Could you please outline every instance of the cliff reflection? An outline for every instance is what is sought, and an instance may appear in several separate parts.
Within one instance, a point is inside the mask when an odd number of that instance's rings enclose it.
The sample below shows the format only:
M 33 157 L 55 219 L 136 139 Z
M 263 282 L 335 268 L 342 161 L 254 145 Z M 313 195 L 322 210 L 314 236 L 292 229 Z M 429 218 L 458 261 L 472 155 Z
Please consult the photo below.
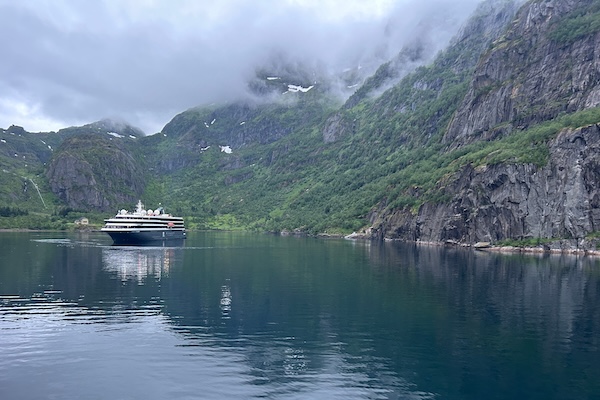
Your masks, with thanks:
M 600 261 L 596 258 L 567 255 L 535 255 L 491 253 L 452 248 L 421 246 L 413 244 L 381 243 L 369 246 L 368 251 L 375 272 L 394 282 L 407 281 L 417 287 L 435 287 L 437 293 L 446 303 L 449 309 L 459 311 L 472 326 L 484 326 L 503 331 L 519 332 L 525 336 L 536 330 L 538 336 L 545 337 L 546 345 L 567 351 L 575 334 L 581 337 L 587 334 L 582 328 L 593 322 L 593 331 L 600 330 L 600 309 L 594 305 L 600 303 L 599 277 Z

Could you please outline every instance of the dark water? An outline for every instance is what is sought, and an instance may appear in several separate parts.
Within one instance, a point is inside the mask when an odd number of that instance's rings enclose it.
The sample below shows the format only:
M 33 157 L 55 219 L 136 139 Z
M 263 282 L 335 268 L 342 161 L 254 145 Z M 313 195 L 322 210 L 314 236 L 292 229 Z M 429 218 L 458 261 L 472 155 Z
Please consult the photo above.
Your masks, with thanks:
M 371 243 L 228 233 L 191 233 L 183 248 L 113 247 L 108 237 L 98 234 L 64 236 L 58 233 L 0 233 L 0 399 L 234 399 L 257 398 L 282 399 L 600 399 L 600 262 L 594 259 L 568 257 L 506 256 L 467 251 L 386 243 Z

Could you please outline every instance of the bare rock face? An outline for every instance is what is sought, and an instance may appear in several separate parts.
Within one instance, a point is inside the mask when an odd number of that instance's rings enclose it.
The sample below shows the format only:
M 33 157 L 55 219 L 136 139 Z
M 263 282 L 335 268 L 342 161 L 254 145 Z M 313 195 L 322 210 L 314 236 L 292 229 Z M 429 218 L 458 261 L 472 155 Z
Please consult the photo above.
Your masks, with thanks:
M 323 139 L 325 143 L 331 143 L 337 140 L 341 137 L 347 134 L 347 132 L 352 132 L 355 128 L 352 123 L 347 121 L 343 113 L 338 112 L 333 114 L 327 119 L 322 130 Z
M 65 204 L 72 208 L 81 210 L 116 211 L 120 206 L 134 204 L 142 192 L 145 185 L 143 173 L 133 157 L 127 150 L 110 139 L 95 135 L 79 135 L 65 140 L 53 157 L 47 171 L 47 175 L 51 189 Z
M 95 209 L 104 209 L 109 206 L 101 194 L 90 164 L 85 162 L 70 154 L 67 153 L 59 157 L 55 158 L 50 167 L 48 173 L 52 191 L 69 206 L 76 209 L 85 209 L 90 206 Z
M 494 42 L 493 47 L 479 61 L 467 95 L 451 123 L 443 139 L 449 148 L 456 148 L 477 140 L 492 140 L 538 123 L 552 119 L 563 113 L 569 113 L 600 105 L 600 87 L 598 83 L 600 76 L 600 34 L 594 33 L 572 40 L 565 40 L 553 36 L 561 20 L 565 18 L 575 9 L 591 4 L 593 0 L 547 0 L 530 2 L 520 10 L 514 23 L 504 36 Z
M 503 164 L 474 168 L 469 166 L 460 171 L 445 189 L 454 196 L 450 202 L 442 204 L 425 203 L 414 216 L 407 210 L 398 210 L 388 215 L 375 212 L 371 217 L 375 236 L 382 238 L 431 241 L 452 241 L 466 243 L 473 243 L 485 241 L 496 241 L 507 238 L 552 238 L 581 239 L 591 232 L 600 230 L 600 125 L 592 125 L 580 129 L 563 131 L 550 143 L 550 159 L 548 164 L 541 168 L 528 164 Z

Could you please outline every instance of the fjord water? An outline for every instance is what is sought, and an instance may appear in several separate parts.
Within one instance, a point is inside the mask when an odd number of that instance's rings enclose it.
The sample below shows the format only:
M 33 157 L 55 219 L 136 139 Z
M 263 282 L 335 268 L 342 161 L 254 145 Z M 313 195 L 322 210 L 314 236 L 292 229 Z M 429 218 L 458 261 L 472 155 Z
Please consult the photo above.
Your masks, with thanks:
M 84 234 L 0 232 L 0 399 L 585 399 L 600 398 L 600 262 L 586 257 L 501 255 L 463 250 L 399 244 L 228 233 L 191 233 L 182 247 L 116 247 L 101 233 Z

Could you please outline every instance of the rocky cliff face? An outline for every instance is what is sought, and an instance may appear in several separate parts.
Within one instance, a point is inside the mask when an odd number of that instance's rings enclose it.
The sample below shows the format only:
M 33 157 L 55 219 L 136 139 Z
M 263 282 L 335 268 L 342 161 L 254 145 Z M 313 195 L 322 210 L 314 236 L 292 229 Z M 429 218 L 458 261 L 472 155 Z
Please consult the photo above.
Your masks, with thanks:
M 47 176 L 52 191 L 69 207 L 80 210 L 115 211 L 124 205 L 129 206 L 137 201 L 144 188 L 145 182 L 143 173 L 132 155 L 123 145 L 112 139 L 92 134 L 75 136 L 65 140 L 61 146 L 54 155 L 47 169 Z
M 468 93 L 445 134 L 444 141 L 449 147 L 454 148 L 479 140 L 492 140 L 541 122 L 552 119 L 563 113 L 569 113 L 600 105 L 600 34 L 591 29 L 589 33 L 578 36 L 560 35 L 560 29 L 568 30 L 567 22 L 576 12 L 583 13 L 594 6 L 594 0 L 545 0 L 530 2 L 521 9 L 509 30 L 494 43 L 492 48 L 480 60 L 473 77 Z
M 468 166 L 458 173 L 445 189 L 447 193 L 452 193 L 452 201 L 442 204 L 424 204 L 415 215 L 406 210 L 399 210 L 387 215 L 374 212 L 371 217 L 375 236 L 396 239 L 474 243 L 480 241 L 496 241 L 507 238 L 550 238 L 583 239 L 588 233 L 600 230 L 600 125 L 593 125 L 578 129 L 562 131 L 550 145 L 550 162 L 545 166 L 540 168 L 530 164 L 502 164 L 475 168 Z
M 507 163 L 464 168 L 445 184 L 444 193 L 452 199 L 443 203 L 425 203 L 419 209 L 386 211 L 384 203 L 370 215 L 374 236 L 379 238 L 472 243 L 480 241 L 496 241 L 508 238 L 556 238 L 572 240 L 568 246 L 585 246 L 585 236 L 600 229 L 600 126 L 595 124 L 577 129 L 565 129 L 548 144 L 550 157 L 547 165 L 540 167 L 530 164 Z M 530 1 L 519 12 L 511 27 L 480 60 L 464 101 L 455 114 L 443 139 L 447 149 L 455 149 L 476 141 L 491 141 L 507 135 L 518 135 L 520 130 L 554 118 L 560 115 L 598 106 L 600 102 L 600 33 L 593 30 L 565 38 L 555 34 L 567 20 L 575 15 L 587 15 L 599 8 L 592 0 Z
M 517 3 L 513 1 L 495 0 L 488 0 L 481 3 L 474 14 L 460 31 L 449 47 L 437 55 L 432 65 L 418 68 L 431 58 L 422 54 L 428 52 L 420 48 L 424 45 L 418 42 L 404 49 L 396 58 L 380 67 L 347 101 L 342 108 L 328 118 L 321 129 L 324 141 L 331 143 L 352 135 L 361 130 L 361 124 L 368 124 L 373 121 L 357 119 L 353 111 L 370 102 L 368 106 L 374 119 L 397 119 L 400 114 L 409 115 L 419 108 L 435 108 L 435 104 L 449 87 L 460 81 L 466 81 L 476 65 L 481 55 L 500 34 L 505 31 L 508 25 L 513 19 L 518 9 Z M 416 132 L 407 129 L 405 133 L 395 128 L 393 134 L 398 142 L 422 142 L 424 138 L 429 138 L 443 129 L 447 123 L 441 120 L 447 115 L 445 109 L 432 115 L 426 126 L 419 126 Z

